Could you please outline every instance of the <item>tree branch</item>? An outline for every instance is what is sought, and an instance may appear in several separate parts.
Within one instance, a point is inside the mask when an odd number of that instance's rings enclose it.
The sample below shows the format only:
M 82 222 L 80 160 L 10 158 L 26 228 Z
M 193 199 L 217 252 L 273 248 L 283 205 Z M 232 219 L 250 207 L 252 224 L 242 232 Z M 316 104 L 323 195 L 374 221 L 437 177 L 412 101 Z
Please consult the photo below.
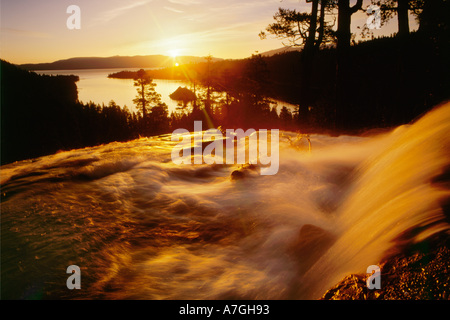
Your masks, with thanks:
M 354 6 L 350 7 L 350 14 L 352 14 L 356 12 L 361 9 L 362 9 L 363 0 L 358 0 L 356 4 Z

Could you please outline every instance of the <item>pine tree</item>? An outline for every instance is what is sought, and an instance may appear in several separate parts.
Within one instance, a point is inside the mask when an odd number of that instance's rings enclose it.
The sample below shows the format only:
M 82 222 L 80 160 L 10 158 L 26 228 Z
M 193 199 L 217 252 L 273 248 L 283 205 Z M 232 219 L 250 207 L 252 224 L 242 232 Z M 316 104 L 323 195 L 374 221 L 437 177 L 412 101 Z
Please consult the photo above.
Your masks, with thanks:
M 161 96 L 155 90 L 156 85 L 153 81 L 146 73 L 142 68 L 137 72 L 137 76 L 134 80 L 134 86 L 136 86 L 138 95 L 136 97 L 133 101 L 136 105 L 138 109 L 142 114 L 143 118 L 146 119 L 148 114 L 152 107 L 161 103 Z

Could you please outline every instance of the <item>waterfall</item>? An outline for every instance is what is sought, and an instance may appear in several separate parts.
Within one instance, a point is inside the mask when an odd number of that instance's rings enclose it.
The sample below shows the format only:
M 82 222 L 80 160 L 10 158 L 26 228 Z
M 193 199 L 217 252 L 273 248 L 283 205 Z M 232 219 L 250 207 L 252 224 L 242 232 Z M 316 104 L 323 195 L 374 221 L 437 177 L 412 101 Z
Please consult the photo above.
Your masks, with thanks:
M 337 240 L 331 247 L 304 276 L 309 281 L 303 285 L 315 287 L 312 297 L 318 297 L 328 288 L 349 273 L 365 273 L 368 266 L 378 264 L 385 255 L 392 254 L 441 232 L 449 233 L 450 227 L 441 206 L 449 199 L 450 191 L 445 184 L 432 183 L 440 177 L 449 173 L 450 157 L 450 104 L 435 109 L 413 124 L 400 127 L 388 134 L 377 138 L 383 147 L 362 162 L 352 177 L 353 182 L 342 205 L 338 208 L 335 229 Z

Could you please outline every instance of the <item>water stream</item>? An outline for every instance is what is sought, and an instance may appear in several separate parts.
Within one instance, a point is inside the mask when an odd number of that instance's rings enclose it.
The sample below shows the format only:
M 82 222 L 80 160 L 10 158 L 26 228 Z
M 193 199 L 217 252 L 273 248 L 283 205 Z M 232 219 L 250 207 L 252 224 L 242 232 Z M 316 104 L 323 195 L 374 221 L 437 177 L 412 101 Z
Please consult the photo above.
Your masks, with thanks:
M 449 232 L 449 223 L 440 207 L 450 194 L 445 184 L 431 183 L 448 170 L 450 162 L 450 104 L 435 109 L 413 124 L 402 126 L 388 133 L 363 137 L 310 135 L 311 151 L 305 138 L 291 132 L 280 132 L 280 166 L 277 175 L 262 176 L 254 168 L 237 165 L 174 165 L 171 160 L 172 141 L 168 135 L 63 152 L 1 167 L 2 298 L 46 299 L 316 299 L 346 275 L 353 272 L 364 273 L 368 265 L 378 264 L 384 255 L 442 232 Z M 81 270 L 81 290 L 67 290 L 66 267 L 77 264 Z M 239 179 L 233 179 L 234 170 L 242 170 Z

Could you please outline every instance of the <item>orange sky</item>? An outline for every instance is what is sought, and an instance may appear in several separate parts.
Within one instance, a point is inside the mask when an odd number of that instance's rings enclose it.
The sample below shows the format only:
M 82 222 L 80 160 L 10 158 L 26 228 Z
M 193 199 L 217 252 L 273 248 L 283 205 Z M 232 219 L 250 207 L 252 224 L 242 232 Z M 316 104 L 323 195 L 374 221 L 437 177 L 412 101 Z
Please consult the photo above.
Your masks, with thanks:
M 74 57 L 96 56 L 168 54 L 205 56 L 209 54 L 223 58 L 246 58 L 257 51 L 262 52 L 282 47 L 281 41 L 271 38 L 262 41 L 257 34 L 273 21 L 273 14 L 281 7 L 295 9 L 302 11 L 310 11 L 311 4 L 298 0 L 135 0 L 33 0 L 1 1 L 1 58 L 14 63 L 30 63 L 47 62 Z M 65 24 L 70 15 L 66 12 L 67 6 L 75 4 L 81 8 L 81 28 L 77 30 L 69 30 Z M 352 27 L 362 26 L 368 17 L 362 12 L 354 16 Z M 395 21 L 381 30 L 387 34 L 397 31 Z

